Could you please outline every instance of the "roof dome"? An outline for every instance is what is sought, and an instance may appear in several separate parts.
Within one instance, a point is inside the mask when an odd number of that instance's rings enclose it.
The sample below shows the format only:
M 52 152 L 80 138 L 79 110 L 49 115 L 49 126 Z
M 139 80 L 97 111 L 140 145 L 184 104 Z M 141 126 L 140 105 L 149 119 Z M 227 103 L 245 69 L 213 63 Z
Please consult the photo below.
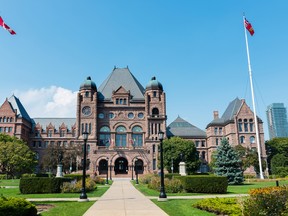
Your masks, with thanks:
M 92 90 L 97 91 L 97 89 L 96 84 L 92 81 L 90 76 L 88 76 L 86 80 L 81 84 L 80 89 L 81 90 Z
M 156 80 L 156 77 L 152 77 L 152 78 L 146 86 L 146 90 L 159 90 L 163 91 L 163 87 L 161 83 L 160 82 Z

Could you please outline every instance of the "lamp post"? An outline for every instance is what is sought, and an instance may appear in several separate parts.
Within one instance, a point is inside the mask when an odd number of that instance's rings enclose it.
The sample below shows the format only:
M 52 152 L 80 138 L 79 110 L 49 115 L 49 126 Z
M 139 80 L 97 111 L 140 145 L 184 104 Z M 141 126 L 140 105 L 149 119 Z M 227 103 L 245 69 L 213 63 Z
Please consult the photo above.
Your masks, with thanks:
M 106 158 L 107 162 L 107 167 L 106 180 L 106 184 L 108 185 L 109 184 L 108 179 L 108 171 L 109 173 L 108 167 L 109 163 L 108 165 L 109 158 L 108 157 Z
M 135 168 L 136 180 L 136 184 L 139 184 L 138 179 L 138 168 L 137 167 L 138 163 L 138 159 L 136 156 L 135 163 Z
M 112 180 L 112 158 L 110 161 L 110 180 Z
M 86 148 L 88 137 L 88 131 L 87 133 L 86 131 L 82 133 L 83 138 L 84 142 L 84 150 L 83 167 L 82 184 L 81 194 L 80 196 L 80 200 L 78 201 L 90 201 L 87 198 L 85 185 L 86 173 Z
M 158 200 L 159 201 L 165 201 L 167 200 L 167 196 L 165 192 L 164 179 L 163 162 L 163 142 L 164 134 L 161 130 L 160 132 L 159 130 L 158 137 L 160 141 L 160 162 L 161 170 L 160 174 L 161 178 L 160 184 L 161 182 L 160 190 L 160 194 Z

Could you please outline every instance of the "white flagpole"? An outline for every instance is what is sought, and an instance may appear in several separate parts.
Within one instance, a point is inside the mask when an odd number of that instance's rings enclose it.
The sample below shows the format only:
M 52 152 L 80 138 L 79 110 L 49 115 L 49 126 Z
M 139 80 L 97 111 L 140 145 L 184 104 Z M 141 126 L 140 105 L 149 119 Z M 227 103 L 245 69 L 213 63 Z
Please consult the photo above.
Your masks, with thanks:
M 252 98 L 252 102 L 254 115 L 255 125 L 256 135 L 256 139 L 258 151 L 259 168 L 260 174 L 260 179 L 264 179 L 262 168 L 261 153 L 260 141 L 259 137 L 258 120 L 256 113 L 256 109 L 255 105 L 254 96 L 253 84 L 252 77 L 252 71 L 250 61 L 249 47 L 248 44 L 247 32 L 245 24 L 245 17 L 243 14 L 243 22 L 245 35 L 246 45 L 247 57 L 248 63 L 248 67 L 249 73 L 250 83 Z

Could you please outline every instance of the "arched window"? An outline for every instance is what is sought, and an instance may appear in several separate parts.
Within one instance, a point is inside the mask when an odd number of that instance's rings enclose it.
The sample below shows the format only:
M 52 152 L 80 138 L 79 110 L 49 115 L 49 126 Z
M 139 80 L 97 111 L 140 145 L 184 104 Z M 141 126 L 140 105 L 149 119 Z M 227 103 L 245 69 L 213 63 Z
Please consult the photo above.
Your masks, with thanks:
M 245 136 L 241 136 L 240 139 L 240 144 L 244 144 L 245 142 Z
M 202 153 L 202 159 L 205 160 L 206 153 L 204 152 L 206 151 L 202 151 L 201 155 Z
M 255 137 L 253 136 L 250 137 L 250 141 L 251 145 L 253 143 L 255 143 Z
M 244 131 L 247 132 L 248 132 L 248 120 L 246 119 L 244 119 Z
M 242 119 L 239 119 L 238 122 L 238 128 L 239 132 L 242 132 L 243 128 L 242 130 Z
M 139 126 L 134 126 L 132 129 L 132 145 L 135 147 L 142 147 L 143 145 L 143 131 L 141 127 Z
M 116 147 L 126 147 L 126 136 L 127 136 L 126 132 L 126 128 L 123 126 L 118 126 L 116 129 Z
M 6 122 L 7 121 L 5 116 L 4 115 L 3 122 Z
M 2 122 L 2 117 L 0 117 L 0 122 Z
M 109 147 L 111 141 L 111 137 L 110 128 L 108 126 L 104 126 L 100 128 L 99 139 L 99 141 L 98 146 L 102 146 Z
M 152 114 L 153 116 L 158 115 L 159 115 L 159 111 L 158 108 L 153 108 L 152 110 Z
M 249 122 L 250 132 L 253 132 L 254 124 L 253 123 L 253 119 L 249 119 Z

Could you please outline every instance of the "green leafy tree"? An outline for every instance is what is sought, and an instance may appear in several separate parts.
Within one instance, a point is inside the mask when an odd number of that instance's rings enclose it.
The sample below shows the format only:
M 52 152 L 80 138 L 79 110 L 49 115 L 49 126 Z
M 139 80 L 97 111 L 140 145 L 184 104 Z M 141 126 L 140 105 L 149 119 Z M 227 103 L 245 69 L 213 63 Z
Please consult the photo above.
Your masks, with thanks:
M 288 138 L 274 138 L 265 142 L 266 147 L 267 161 L 270 174 L 278 174 L 276 170 L 278 170 L 276 167 L 278 163 L 279 162 L 275 162 L 272 169 L 272 160 L 276 155 L 280 154 L 283 156 L 281 156 L 284 161 L 287 161 L 288 159 Z M 277 161 L 278 161 L 278 159 L 274 159 Z M 279 157 L 278 155 L 276 158 Z
M 279 175 L 280 177 L 284 177 L 288 176 L 288 158 L 283 154 L 275 154 L 271 160 L 271 168 L 272 174 Z
M 223 138 L 220 145 L 218 146 L 217 151 L 215 165 L 214 171 L 215 169 L 215 174 L 221 176 L 226 176 L 229 184 L 242 184 L 244 180 L 243 173 L 241 169 L 241 164 L 242 162 L 238 154 L 229 143 L 227 139 Z
M 16 175 L 24 173 L 32 173 L 34 170 L 37 164 L 36 155 L 28 146 L 25 142 L 15 137 L 12 137 L 8 135 L 1 133 L 0 134 L 0 170 L 8 175 L 13 177 Z
M 166 169 L 170 172 L 171 172 L 172 162 L 173 160 L 173 168 L 174 168 L 173 172 L 179 172 L 179 164 L 181 161 L 181 159 L 185 162 L 186 166 L 186 170 L 188 173 L 192 173 L 197 171 L 198 170 L 201 163 L 198 156 L 195 145 L 192 141 L 188 140 L 185 140 L 179 137 L 173 137 L 169 139 L 165 139 L 163 142 L 163 146 L 164 160 L 163 162 Z

